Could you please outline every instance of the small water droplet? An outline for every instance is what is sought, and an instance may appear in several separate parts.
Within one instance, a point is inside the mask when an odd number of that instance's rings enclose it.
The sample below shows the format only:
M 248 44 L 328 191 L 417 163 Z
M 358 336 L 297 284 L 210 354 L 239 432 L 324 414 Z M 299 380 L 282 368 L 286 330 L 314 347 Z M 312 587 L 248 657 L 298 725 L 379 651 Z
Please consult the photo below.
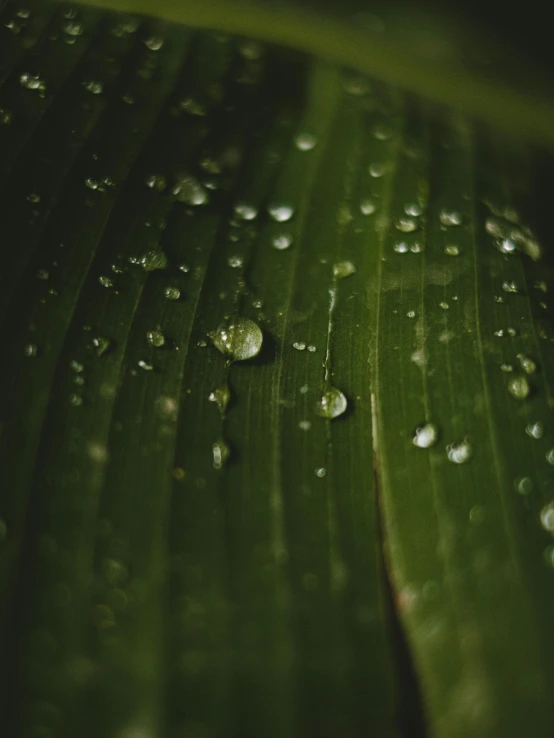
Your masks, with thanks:
M 440 305 L 441 309 L 445 310 L 449 309 L 449 306 L 447 302 L 443 301 L 439 302 L 439 307 Z
M 35 75 L 30 73 L 22 73 L 20 76 L 20 84 L 25 88 L 31 90 L 35 90 L 44 91 L 46 88 L 44 81 L 40 77 L 39 75 Z
M 138 367 L 144 371 L 153 371 L 154 368 L 152 363 L 148 362 L 144 360 L 139 360 L 137 363 Z
M 113 288 L 114 284 L 113 280 L 106 276 L 102 275 L 98 277 L 98 279 L 99 283 L 105 288 Z
M 448 244 L 444 249 L 444 253 L 449 256 L 459 256 L 460 254 L 460 249 L 458 245 L 452 244 Z
M 415 318 L 416 315 L 415 311 L 411 310 L 406 313 L 407 317 L 411 319 Z
M 299 351 L 304 351 L 306 348 L 306 344 L 303 342 L 298 342 L 298 341 L 293 343 L 293 348 L 294 348 Z
M 394 244 L 394 251 L 398 253 L 407 253 L 409 250 L 409 246 L 406 242 L 402 241 Z
M 149 188 L 154 190 L 158 192 L 162 192 L 166 189 L 167 183 L 166 179 L 163 175 L 159 174 L 152 174 L 145 178 L 145 185 Z
M 0 126 L 6 126 L 12 123 L 12 112 L 9 110 L 4 108 L 0 108 Z
M 30 343 L 30 344 L 25 345 L 24 350 L 24 355 L 27 357 L 31 358 L 35 358 L 38 354 L 38 346 L 35 344 Z
M 535 373 L 537 366 L 534 360 L 524 354 L 520 353 L 517 357 L 524 372 L 529 375 Z
M 370 215 L 375 212 L 377 208 L 376 204 L 372 199 L 366 198 L 360 202 L 360 212 L 364 215 Z
M 504 281 L 502 284 L 502 288 L 505 292 L 510 293 L 517 293 L 521 290 L 520 289 L 515 281 Z
M 234 255 L 230 257 L 229 257 L 227 261 L 228 265 L 233 268 L 239 268 L 243 265 L 244 261 L 242 256 L 238 255 Z
M 310 430 L 311 428 L 311 422 L 307 420 L 301 420 L 298 425 L 301 430 L 305 431 L 305 432 Z
M 295 138 L 295 145 L 298 150 L 303 151 L 310 151 L 315 147 L 317 142 L 317 138 L 312 134 L 308 132 L 302 132 L 297 134 Z
M 429 422 L 417 428 L 416 429 L 412 440 L 414 445 L 420 448 L 428 448 L 434 445 L 438 441 L 439 435 L 438 427 L 433 423 Z
M 311 344 L 307 346 L 307 350 L 311 353 L 313 353 L 317 350 L 315 345 L 311 345 Z
M 554 448 L 553 448 L 548 451 L 547 451 L 545 455 L 546 459 L 549 464 L 554 465 Z
M 268 206 L 268 212 L 273 220 L 277 222 L 284 222 L 289 221 L 292 217 L 294 213 L 294 209 L 291 205 L 282 203 L 275 203 Z
M 196 178 L 187 174 L 178 176 L 172 190 L 174 196 L 176 201 L 192 206 L 198 206 L 206 204 L 209 200 L 208 194 L 205 188 L 200 184 Z
M 341 415 L 346 411 L 348 404 L 346 397 L 340 390 L 334 387 L 329 387 L 323 394 L 318 403 L 316 409 L 317 413 L 322 417 L 330 419 L 333 419 Z
M 160 330 L 156 330 L 146 332 L 146 337 L 149 344 L 154 347 L 158 348 L 164 346 L 165 342 L 165 336 Z
M 514 480 L 514 487 L 516 491 L 520 494 L 524 496 L 531 494 L 533 490 L 534 486 L 532 481 L 529 477 L 524 476 L 518 477 Z
M 227 443 L 224 440 L 220 439 L 214 443 L 212 447 L 213 461 L 213 465 L 216 470 L 222 470 L 229 458 L 230 454 L 230 449 Z
M 214 402 L 217 406 L 222 415 L 224 413 L 230 400 L 231 396 L 230 388 L 226 383 L 220 387 L 215 389 L 209 394 L 208 399 L 210 402 Z
M 272 240 L 272 244 L 275 249 L 280 250 L 285 250 L 289 248 L 292 244 L 293 240 L 292 235 L 288 233 L 284 233 L 275 236 Z
M 164 295 L 166 299 L 172 300 L 174 301 L 179 300 L 180 296 L 180 291 L 178 288 L 169 286 L 164 289 Z
M 253 206 L 249 204 L 245 203 L 240 203 L 234 206 L 234 211 L 235 215 L 242 220 L 248 221 L 252 221 L 257 217 L 258 213 L 257 209 Z
M 512 364 L 507 363 L 503 363 L 500 365 L 500 369 L 504 372 L 513 372 L 514 370 L 514 368 Z
M 164 39 L 159 36 L 153 35 L 146 38 L 143 43 L 149 50 L 153 51 L 157 51 L 161 49 L 164 43 Z
M 326 468 L 322 467 L 314 469 L 315 474 L 318 478 L 322 478 L 326 476 L 327 472 Z
M 72 393 L 69 397 L 69 404 L 74 407 L 78 407 L 82 405 L 83 404 L 83 400 L 82 396 L 74 393 Z
M 184 273 L 188 273 L 190 270 L 190 266 L 186 264 L 182 264 L 178 266 L 178 268 L 179 270 Z
M 83 25 L 79 22 L 74 20 L 67 20 L 63 25 L 63 32 L 71 37 L 77 37 L 83 35 L 84 31 Z
M 400 231 L 405 233 L 414 232 L 419 226 L 418 222 L 414 218 L 408 217 L 401 217 L 396 220 L 395 225 L 396 229 Z
M 530 392 L 530 388 L 528 380 L 523 376 L 515 376 L 509 379 L 508 386 L 508 391 L 514 398 L 522 400 L 527 398 Z
M 371 177 L 375 178 L 379 178 L 383 176 L 387 173 L 389 167 L 386 163 L 380 162 L 375 162 L 370 165 L 368 170 Z
M 544 434 L 544 427 L 542 422 L 538 421 L 533 423 L 528 423 L 525 428 L 526 434 L 535 439 L 541 439 Z
M 494 334 L 497 337 L 503 337 L 504 335 L 504 331 L 503 329 L 499 329 L 495 331 Z
M 461 225 L 463 219 L 461 214 L 457 211 L 454 210 L 442 209 L 439 214 L 439 219 L 441 224 L 448 227 L 457 226 Z
M 554 500 L 543 507 L 540 513 L 540 520 L 541 524 L 545 531 L 554 534 Z
M 548 288 L 546 282 L 542 280 L 538 280 L 533 284 L 534 288 L 546 294 L 548 292 Z
M 518 248 L 517 243 L 513 239 L 509 238 L 504 238 L 502 239 L 498 239 L 495 243 L 497 249 L 503 254 L 513 254 L 517 252 Z
M 405 204 L 404 208 L 404 212 L 409 216 L 418 217 L 423 214 L 423 208 L 420 203 L 416 202 L 410 202 Z
M 81 83 L 85 89 L 92 94 L 97 95 L 101 94 L 103 91 L 103 83 L 100 81 L 90 79 L 92 80 L 85 80 Z
M 96 336 L 92 338 L 92 343 L 96 356 L 100 357 L 106 353 L 111 347 L 113 342 L 110 339 L 103 336 Z
M 71 360 L 70 362 L 70 366 L 71 370 L 78 374 L 83 372 L 84 370 L 84 365 L 81 363 L 75 360 Z
M 263 338 L 262 331 L 256 323 L 249 319 L 240 317 L 221 325 L 214 331 L 209 334 L 214 346 L 222 353 L 234 361 L 240 361 L 252 358 L 259 354 L 262 346 Z
M 464 440 L 458 443 L 454 443 L 447 446 L 447 456 L 450 461 L 457 464 L 461 464 L 465 463 L 471 459 L 473 455 L 473 445 L 465 438 Z
M 348 261 L 343 261 L 333 265 L 333 275 L 335 279 L 342 279 L 348 277 L 356 272 L 356 267 L 352 262 Z
M 147 252 L 139 259 L 139 263 L 145 271 L 150 272 L 150 271 L 167 269 L 168 264 L 168 260 L 164 251 L 158 248 L 159 249 L 154 249 Z

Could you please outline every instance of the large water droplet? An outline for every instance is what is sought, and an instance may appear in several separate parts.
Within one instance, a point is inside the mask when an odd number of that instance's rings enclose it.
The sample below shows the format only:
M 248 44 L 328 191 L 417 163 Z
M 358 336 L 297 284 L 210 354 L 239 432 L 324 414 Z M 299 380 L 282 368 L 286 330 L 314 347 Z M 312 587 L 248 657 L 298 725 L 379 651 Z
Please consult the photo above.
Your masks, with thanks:
M 544 434 L 544 427 L 542 422 L 538 421 L 533 423 L 528 423 L 525 429 L 526 433 L 532 438 L 537 439 L 541 439 Z
M 180 299 L 180 291 L 178 288 L 169 286 L 164 289 L 164 295 L 167 299 L 175 301 Z
M 457 464 L 461 464 L 465 463 L 471 459 L 473 455 L 473 446 L 466 438 L 464 440 L 458 443 L 454 443 L 447 446 L 447 456 L 450 461 Z
M 294 213 L 294 208 L 290 204 L 280 203 L 275 203 L 268 206 L 268 211 L 273 220 L 277 222 L 285 222 L 291 219 Z
M 330 419 L 334 419 L 342 414 L 346 411 L 348 404 L 346 397 L 340 390 L 334 387 L 329 387 L 323 394 L 318 403 L 316 409 L 317 413 L 322 417 Z
M 289 248 L 292 244 L 293 240 L 292 235 L 288 233 L 283 233 L 275 236 L 272 240 L 272 244 L 275 249 L 280 250 L 285 250 Z
M 360 202 L 360 212 L 364 215 L 370 215 L 375 212 L 377 207 L 375 202 L 371 199 L 367 198 Z
M 530 386 L 528 380 L 523 376 L 515 376 L 509 379 L 508 386 L 508 391 L 514 398 L 522 400 L 526 398 L 529 394 L 530 390 Z
M 535 373 L 537 367 L 535 361 L 529 357 L 521 353 L 517 355 L 517 357 L 524 372 L 529 375 Z
M 257 217 L 258 213 L 257 209 L 252 205 L 245 203 L 238 203 L 234 208 L 235 215 L 242 220 L 248 221 L 252 221 Z
M 419 226 L 419 225 L 416 219 L 411 217 L 399 217 L 395 223 L 396 230 L 407 233 L 415 231 Z
M 442 209 L 439 214 L 439 219 L 441 224 L 448 227 L 457 226 L 461 225 L 463 219 L 461 214 L 457 211 L 445 209 Z
M 312 150 L 315 146 L 317 142 L 316 136 L 308 132 L 300 132 L 295 138 L 295 147 L 301 151 L 307 151 Z
M 433 423 L 429 422 L 416 428 L 413 438 L 413 444 L 420 448 L 428 448 L 434 445 L 437 441 L 439 437 L 439 432 L 438 427 Z
M 160 330 L 156 330 L 146 332 L 146 337 L 149 344 L 154 347 L 158 348 L 164 346 L 165 342 L 165 336 Z
M 221 325 L 214 331 L 209 334 L 214 346 L 222 353 L 234 361 L 240 361 L 249 359 L 255 357 L 260 352 L 263 340 L 263 335 L 261 330 L 257 324 L 249 319 L 240 317 Z

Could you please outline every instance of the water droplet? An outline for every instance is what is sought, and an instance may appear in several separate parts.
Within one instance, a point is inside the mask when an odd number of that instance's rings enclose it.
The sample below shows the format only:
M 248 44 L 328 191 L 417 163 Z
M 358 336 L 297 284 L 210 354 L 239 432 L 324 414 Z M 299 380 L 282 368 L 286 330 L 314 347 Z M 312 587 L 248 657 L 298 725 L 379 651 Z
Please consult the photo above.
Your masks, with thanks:
M 449 309 L 449 306 L 447 302 L 442 301 L 438 303 L 440 304 L 438 305 L 442 308 L 441 309 L 445 310 Z
M 553 448 L 548 451 L 547 451 L 545 456 L 548 463 L 552 465 L 554 465 L 554 448 Z
M 314 469 L 315 474 L 318 478 L 322 478 L 326 476 L 327 472 L 326 468 L 322 467 Z
M 20 84 L 25 88 L 31 90 L 35 90 L 44 91 L 46 87 L 44 81 L 38 75 L 34 75 L 30 73 L 22 73 L 20 76 Z
M 533 287 L 538 290 L 546 294 L 548 292 L 548 288 L 546 282 L 542 280 L 538 280 L 534 283 Z M 0 116 L 1 118 L 1 113 Z
M 158 248 L 159 249 L 154 249 L 147 252 L 139 259 L 139 263 L 145 271 L 150 272 L 150 271 L 167 269 L 168 264 L 168 260 L 165 252 Z
M 143 43 L 149 50 L 153 51 L 157 51 L 161 49 L 164 43 L 164 39 L 159 36 L 153 35 L 146 38 Z
M 535 361 L 529 357 L 521 353 L 517 355 L 517 357 L 524 372 L 529 375 L 534 373 L 537 368 Z
M 340 390 L 334 387 L 330 387 L 324 392 L 317 405 L 316 410 L 319 415 L 324 418 L 333 419 L 341 415 L 346 411 L 348 404 L 346 397 Z
M 442 209 L 439 214 L 439 219 L 441 224 L 448 227 L 461 225 L 462 221 L 462 216 L 459 212 L 452 210 Z
M 438 427 L 433 423 L 429 422 L 416 428 L 413 438 L 413 444 L 420 448 L 428 448 L 434 445 L 438 441 L 439 435 Z
M 549 533 L 554 534 L 554 500 L 543 507 L 540 513 L 540 519 L 542 527 Z
M 228 265 L 233 268 L 239 268 L 243 266 L 244 260 L 243 262 L 243 257 L 239 255 L 234 255 L 230 257 L 229 257 L 227 261 Z
M 146 332 L 146 337 L 149 344 L 154 347 L 158 348 L 164 346 L 165 342 L 165 336 L 160 330 L 156 330 Z
M 309 345 L 308 344 L 307 349 L 310 353 L 314 353 L 317 350 L 315 345 Z
M 306 344 L 303 342 L 294 342 L 292 347 L 299 351 L 304 351 L 306 348 Z
M 83 35 L 84 31 L 83 25 L 79 22 L 74 20 L 67 20 L 63 25 L 63 32 L 71 37 L 77 37 Z
M 375 162 L 370 165 L 368 170 L 371 177 L 375 178 L 379 178 L 385 175 L 388 171 L 388 167 L 386 163 L 380 162 Z
M 516 491 L 520 494 L 524 496 L 531 494 L 533 490 L 534 486 L 532 480 L 528 477 L 517 477 L 514 481 L 514 487 Z
M 408 202 L 404 207 L 404 212 L 409 216 L 420 217 L 423 213 L 423 207 L 417 202 Z
M 138 367 L 144 371 L 153 371 L 154 367 L 153 367 L 152 363 L 148 362 L 144 360 L 139 360 L 137 363 Z
M 356 272 L 356 267 L 352 262 L 348 261 L 343 261 L 333 265 L 333 275 L 335 279 L 342 279 L 348 277 Z
M 12 123 L 12 112 L 9 110 L 4 108 L 0 108 L 0 126 L 6 126 Z
M 360 201 L 360 212 L 364 215 L 370 215 L 375 212 L 377 207 L 375 202 L 368 198 Z
M 257 324 L 251 320 L 246 318 L 237 318 L 234 320 L 226 323 L 219 326 L 217 330 L 210 333 L 209 335 L 216 348 L 222 353 L 235 361 L 240 361 L 252 358 L 259 354 L 262 346 L 263 339 L 263 335 L 261 330 Z
M 48 280 L 50 275 L 49 274 L 48 270 L 44 269 L 39 269 L 36 274 L 37 279 L 44 280 L 44 281 Z
M 416 315 L 415 311 L 411 310 L 406 313 L 407 317 L 411 319 L 415 318 Z
M 110 339 L 103 336 L 96 336 L 92 338 L 92 343 L 96 356 L 100 357 L 106 353 L 111 347 L 113 342 Z
M 394 251 L 398 253 L 407 253 L 409 250 L 409 246 L 406 242 L 402 241 L 394 244 Z
M 231 396 L 230 388 L 226 383 L 219 388 L 214 389 L 208 396 L 208 400 L 215 403 L 222 414 L 224 414 L 230 400 Z
M 27 357 L 31 358 L 35 358 L 38 354 L 38 346 L 35 344 L 27 344 L 24 348 L 24 355 Z
M 505 292 L 510 293 L 518 293 L 520 290 L 516 282 L 514 281 L 504 281 L 502 284 L 502 288 Z
M 415 231 L 419 226 L 418 222 L 414 218 L 408 217 L 401 217 L 396 220 L 395 225 L 396 229 L 402 232 L 408 233 Z
M 444 249 L 444 253 L 449 256 L 459 256 L 460 252 L 460 247 L 454 244 L 448 244 Z
M 410 251 L 413 253 L 421 253 L 424 249 L 423 244 L 417 241 L 410 245 Z
M 292 244 L 293 240 L 292 235 L 288 233 L 284 233 L 275 236 L 272 240 L 272 244 L 275 249 L 280 250 L 285 250 L 289 248 Z
M 514 366 L 508 363 L 503 363 L 500 365 L 500 369 L 504 372 L 513 372 L 514 370 Z
M 78 407 L 82 405 L 83 403 L 83 397 L 77 394 L 73 393 L 69 396 L 69 401 L 70 405 L 74 407 Z
M 307 420 L 301 420 L 298 425 L 301 430 L 305 431 L 309 431 L 311 428 L 311 422 Z
M 177 201 L 192 206 L 198 206 L 206 204 L 209 199 L 207 191 L 198 181 L 195 177 L 188 175 L 178 175 L 175 184 L 171 190 Z
M 535 439 L 541 439 L 544 434 L 544 427 L 542 422 L 538 421 L 533 423 L 528 423 L 525 429 L 526 433 L 531 437 Z
M 287 204 L 280 203 L 278 204 L 271 204 L 268 208 L 268 212 L 273 220 L 277 222 L 284 222 L 289 221 L 292 217 L 294 213 L 294 209 L 291 205 Z
M 184 273 L 188 273 L 190 270 L 190 266 L 186 264 L 182 264 L 178 266 L 178 268 L 179 270 Z
M 180 291 L 178 288 L 169 286 L 171 287 L 166 287 L 164 290 L 164 295 L 167 299 L 175 301 L 180 299 Z
M 71 370 L 78 374 L 83 372 L 84 370 L 84 365 L 81 363 L 75 360 L 71 360 L 70 362 L 70 366 Z
M 527 379 L 523 376 L 515 376 L 509 380 L 508 385 L 508 391 L 514 398 L 522 400 L 528 396 L 530 391 L 530 387 Z
M 471 459 L 473 455 L 473 447 L 467 439 L 465 439 L 461 442 L 451 444 L 447 446 L 447 456 L 450 461 L 457 464 L 461 464 L 465 463 Z
M 307 151 L 312 150 L 315 146 L 317 142 L 317 138 L 313 134 L 306 132 L 302 132 L 297 134 L 295 138 L 295 147 L 301 151 Z
M 81 83 L 85 89 L 92 94 L 97 95 L 101 94 L 103 91 L 103 82 L 96 80 L 85 80 Z
M 149 188 L 154 190 L 158 192 L 163 192 L 167 185 L 166 179 L 163 175 L 159 174 L 153 174 L 148 176 L 145 180 L 145 185 Z
M 226 442 L 221 439 L 214 443 L 212 447 L 213 461 L 213 465 L 216 470 L 222 470 L 230 456 L 230 449 Z
M 503 238 L 505 239 L 500 239 L 495 242 L 496 247 L 501 253 L 506 254 L 511 254 L 515 253 L 518 249 L 517 244 L 513 239 L 509 238 Z
M 99 283 L 105 288 L 113 288 L 114 284 L 113 280 L 106 276 L 102 275 L 98 277 L 98 279 Z
M 258 213 L 257 209 L 253 206 L 249 204 L 245 203 L 240 203 L 234 206 L 234 211 L 235 215 L 242 220 L 248 221 L 252 221 L 257 217 Z

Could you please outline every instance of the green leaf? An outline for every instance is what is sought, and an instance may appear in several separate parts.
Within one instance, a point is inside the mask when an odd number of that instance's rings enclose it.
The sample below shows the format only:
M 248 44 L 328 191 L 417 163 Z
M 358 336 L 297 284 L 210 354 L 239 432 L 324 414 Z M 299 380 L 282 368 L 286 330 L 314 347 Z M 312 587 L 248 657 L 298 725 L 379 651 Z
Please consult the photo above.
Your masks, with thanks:
M 443 108 L 389 86 L 410 66 L 395 40 L 368 45 L 363 31 L 346 47 L 344 20 L 236 2 L 198 5 L 159 3 L 159 20 L 35 2 L 26 10 L 8 2 L 3 10 L 0 87 L 0 235 L 3 244 L 0 297 L 3 355 L 0 370 L 0 640 L 2 712 L 7 735 L 21 737 L 214 738 L 226 736 L 453 736 L 550 738 L 553 726 L 549 699 L 554 684 L 553 510 L 551 263 L 545 231 L 548 193 L 540 187 L 533 148 L 516 133 L 552 142 L 548 102 L 534 91 L 520 98 L 500 82 L 480 108 L 484 77 L 469 71 L 453 84 L 463 111 Z M 422 62 L 402 86 L 448 104 L 447 68 Z M 509 110 L 511 135 L 490 126 Z M 215 28 L 218 33 L 167 23 L 169 19 Z M 479 113 L 490 123 L 478 125 L 467 115 Z M 124 10 L 149 10 L 133 1 Z

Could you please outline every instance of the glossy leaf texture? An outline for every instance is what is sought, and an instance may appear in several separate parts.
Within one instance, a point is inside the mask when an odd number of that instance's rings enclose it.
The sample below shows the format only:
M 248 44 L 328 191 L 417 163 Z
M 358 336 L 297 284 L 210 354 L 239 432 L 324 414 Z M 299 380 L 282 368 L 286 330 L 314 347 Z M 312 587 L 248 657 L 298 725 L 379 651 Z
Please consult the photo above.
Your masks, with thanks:
M 4 5 L 0 101 L 1 373 L 0 420 L 0 643 L 4 724 L 10 736 L 148 737 L 413 736 L 435 736 L 551 736 L 553 727 L 549 699 L 554 682 L 552 356 L 549 314 L 552 272 L 532 154 L 523 144 L 331 63 L 243 38 L 189 29 L 162 21 L 38 3 Z M 398 655 L 398 617 L 408 645 Z M 253 355 L 241 361 L 239 339 Z

